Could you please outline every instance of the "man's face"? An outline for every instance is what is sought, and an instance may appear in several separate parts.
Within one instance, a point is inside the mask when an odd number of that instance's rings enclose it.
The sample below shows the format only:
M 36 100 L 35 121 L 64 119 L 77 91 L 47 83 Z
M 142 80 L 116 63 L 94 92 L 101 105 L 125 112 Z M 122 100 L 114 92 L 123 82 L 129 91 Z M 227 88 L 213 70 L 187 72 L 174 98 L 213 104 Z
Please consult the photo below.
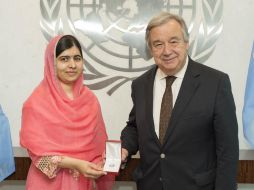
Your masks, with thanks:
M 151 53 L 154 58 L 155 62 L 158 66 L 165 74 L 169 75 L 173 75 L 176 73 L 184 66 L 187 54 L 188 47 L 188 43 L 184 41 L 182 30 L 180 25 L 177 21 L 173 20 L 170 20 L 170 21 L 160 26 L 154 27 L 150 32 L 149 40 Z

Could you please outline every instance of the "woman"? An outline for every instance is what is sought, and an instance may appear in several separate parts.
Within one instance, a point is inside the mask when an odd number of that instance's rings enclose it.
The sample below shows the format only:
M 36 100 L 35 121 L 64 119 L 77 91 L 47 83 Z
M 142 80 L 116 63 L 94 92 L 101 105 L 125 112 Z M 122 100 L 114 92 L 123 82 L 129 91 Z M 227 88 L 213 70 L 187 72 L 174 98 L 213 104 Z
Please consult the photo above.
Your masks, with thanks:
M 22 113 L 22 125 L 20 135 L 20 144 L 27 149 L 32 160 L 27 179 L 26 189 L 37 190 L 42 189 L 53 190 L 62 189 L 71 190 L 110 189 L 114 178 L 102 170 L 103 159 L 102 155 L 104 151 L 105 143 L 107 136 L 98 100 L 95 96 L 87 87 L 83 85 L 83 59 L 81 46 L 77 39 L 70 35 L 56 37 L 49 42 L 45 54 L 45 59 L 44 78 L 25 103 L 24 102 Z

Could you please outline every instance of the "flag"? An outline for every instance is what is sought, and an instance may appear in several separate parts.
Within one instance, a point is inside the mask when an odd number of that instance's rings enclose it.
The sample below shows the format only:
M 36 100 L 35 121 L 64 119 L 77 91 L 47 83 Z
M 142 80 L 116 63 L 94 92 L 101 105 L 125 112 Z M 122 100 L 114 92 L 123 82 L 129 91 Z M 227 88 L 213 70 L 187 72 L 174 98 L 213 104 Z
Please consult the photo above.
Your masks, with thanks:
M 254 41 L 253 44 L 250 60 L 248 72 L 247 80 L 246 84 L 244 102 L 243 113 L 242 118 L 243 116 L 243 129 L 244 135 L 246 139 L 252 147 L 253 149 L 254 147 Z
M 2 110 L 1 105 L 0 106 L 0 182 L 3 180 L 15 171 L 15 166 L 13 154 L 11 138 L 10 131 L 9 123 L 8 119 L 5 115 Z

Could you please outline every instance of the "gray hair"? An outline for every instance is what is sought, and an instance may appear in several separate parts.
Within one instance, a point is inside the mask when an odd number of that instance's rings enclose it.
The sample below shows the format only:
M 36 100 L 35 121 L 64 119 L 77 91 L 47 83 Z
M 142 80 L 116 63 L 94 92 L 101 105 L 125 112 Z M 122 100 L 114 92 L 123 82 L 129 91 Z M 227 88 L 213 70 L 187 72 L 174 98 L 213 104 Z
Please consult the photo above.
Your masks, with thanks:
M 160 26 L 170 21 L 170 20 L 174 20 L 178 22 L 180 25 L 182 30 L 184 41 L 187 42 L 189 41 L 189 36 L 188 29 L 185 22 L 182 17 L 181 17 L 177 15 L 172 14 L 168 12 L 162 12 L 152 18 L 148 24 L 146 30 L 145 39 L 148 46 L 149 47 L 151 47 L 150 41 L 149 39 L 150 35 L 150 31 L 155 27 Z

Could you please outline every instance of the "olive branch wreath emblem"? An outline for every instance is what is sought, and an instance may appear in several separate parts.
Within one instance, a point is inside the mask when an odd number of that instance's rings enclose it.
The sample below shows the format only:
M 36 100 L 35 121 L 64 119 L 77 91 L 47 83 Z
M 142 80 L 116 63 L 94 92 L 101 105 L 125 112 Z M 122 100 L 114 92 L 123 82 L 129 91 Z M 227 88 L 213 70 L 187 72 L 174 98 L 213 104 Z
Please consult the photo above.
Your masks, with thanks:
M 215 48 L 216 42 L 223 28 L 222 18 L 223 14 L 223 4 L 222 0 L 216 1 L 218 0 L 203 0 L 202 3 L 203 12 L 202 13 L 202 19 L 199 28 L 198 34 L 195 38 L 190 44 L 189 51 L 190 56 L 195 60 L 198 62 L 203 63 L 210 57 L 213 52 Z
M 222 18 L 223 14 L 223 0 L 202 0 L 201 7 L 202 5 L 202 14 L 200 22 L 198 29 L 198 33 L 192 41 L 190 41 L 189 54 L 193 59 L 199 62 L 204 63 L 210 57 L 214 50 L 216 45 L 216 42 L 223 28 Z M 41 17 L 40 23 L 41 29 L 44 36 L 48 42 L 53 36 L 64 33 L 63 22 L 60 16 L 61 0 L 40 0 Z M 127 82 L 135 79 L 136 77 L 117 76 L 113 76 L 107 75 L 99 71 L 93 67 L 90 63 L 86 61 L 85 68 L 90 72 L 85 74 L 86 81 L 92 81 L 96 79 L 101 81 L 95 83 L 87 84 L 88 87 L 93 90 L 97 90 L 102 89 L 114 84 L 106 93 L 111 96 L 119 87 Z M 71 28 L 72 31 L 75 35 L 75 30 Z M 117 84 L 114 83 L 117 82 Z

